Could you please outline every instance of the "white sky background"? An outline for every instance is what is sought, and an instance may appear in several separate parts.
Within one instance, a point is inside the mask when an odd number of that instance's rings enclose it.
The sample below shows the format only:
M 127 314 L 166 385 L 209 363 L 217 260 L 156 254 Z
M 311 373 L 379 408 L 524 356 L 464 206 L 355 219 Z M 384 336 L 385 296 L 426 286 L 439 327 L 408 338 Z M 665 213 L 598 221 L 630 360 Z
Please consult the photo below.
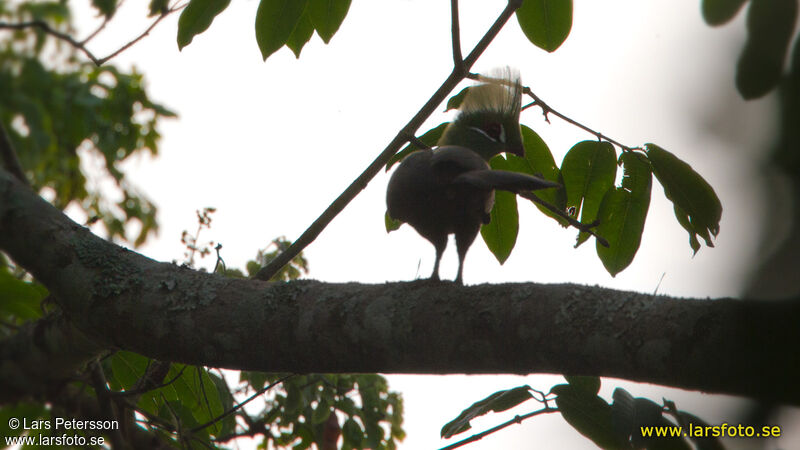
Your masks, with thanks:
M 253 34 L 257 0 L 235 1 L 181 53 L 176 44 L 177 14 L 165 20 L 146 38 L 113 60 L 118 67 L 134 66 L 145 74 L 151 98 L 178 112 L 180 119 L 163 122 L 160 156 L 139 158 L 123 166 L 131 181 L 158 205 L 161 232 L 139 251 L 158 260 L 183 260 L 181 231 L 196 229 L 195 209 L 216 206 L 211 230 L 204 231 L 200 239 L 223 243 L 222 256 L 229 267 L 241 267 L 277 235 L 295 239 L 376 156 L 449 74 L 451 66 L 449 2 L 415 0 L 353 1 L 347 19 L 327 47 L 315 35 L 297 60 L 286 47 L 263 62 Z M 467 284 L 531 281 L 545 283 L 571 282 L 646 292 L 695 297 L 737 296 L 755 252 L 763 209 L 758 200 L 762 189 L 750 155 L 768 144 L 774 99 L 746 103 L 736 95 L 733 84 L 735 61 L 744 39 L 744 14 L 723 28 L 711 29 L 702 22 L 697 1 L 576 0 L 572 33 L 563 46 L 551 55 L 529 44 L 513 18 L 474 67 L 479 73 L 506 64 L 520 69 L 524 83 L 557 110 L 629 146 L 655 142 L 690 163 L 715 189 L 724 204 L 721 232 L 714 249 L 703 248 L 693 259 L 686 232 L 679 226 L 657 182 L 639 254 L 630 267 L 612 279 L 597 258 L 592 240 L 574 250 L 575 229 L 563 229 L 520 199 L 521 230 L 515 249 L 506 264 L 501 267 L 478 238 L 467 258 L 464 277 Z M 434 248 L 407 226 L 387 236 L 383 223 L 387 174 L 381 172 L 306 251 L 313 278 L 330 282 L 378 283 L 430 276 Z M 390 376 L 390 386 L 404 394 L 407 437 L 401 449 L 434 448 L 446 444 L 438 438 L 439 428 L 471 403 L 495 391 L 527 383 L 547 391 L 560 377 L 460 376 L 438 377 Z M 469 448 L 596 448 L 554 416 L 534 419 L 476 443 Z M 714 423 L 736 420 L 734 400 L 604 379 L 604 398 L 619 385 L 657 401 L 663 395 Z M 97 56 L 104 56 L 146 28 L 145 2 L 128 2 L 90 48 Z M 572 144 L 593 137 L 554 118 L 546 125 L 536 107 L 525 112 L 521 120 L 542 135 L 559 163 Z M 462 46 L 466 55 L 503 8 L 506 1 L 462 0 Z M 86 0 L 77 3 L 79 36 L 86 36 L 96 23 Z M 455 277 L 456 257 L 453 243 L 443 259 L 442 277 Z M 420 132 L 451 118 L 439 109 Z M 800 447 L 795 427 L 783 430 L 795 444 L 780 441 L 783 448 Z M 502 420 L 492 416 L 473 429 L 477 432 Z M 200 263 L 213 268 L 213 256 Z M 735 117 L 719 117 L 720 112 L 735 112 Z

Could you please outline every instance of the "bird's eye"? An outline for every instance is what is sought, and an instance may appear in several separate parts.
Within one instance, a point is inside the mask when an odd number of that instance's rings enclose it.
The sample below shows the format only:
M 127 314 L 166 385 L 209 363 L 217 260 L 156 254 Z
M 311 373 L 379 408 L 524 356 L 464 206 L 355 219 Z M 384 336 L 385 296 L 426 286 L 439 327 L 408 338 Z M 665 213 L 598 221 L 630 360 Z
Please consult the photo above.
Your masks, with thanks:
M 506 143 L 506 139 L 504 127 L 499 123 L 493 122 L 485 125 L 481 127 L 468 127 L 471 129 L 485 136 L 492 141 L 504 144 Z
M 484 129 L 485 133 L 494 140 L 498 142 L 504 142 L 505 138 L 502 125 L 496 122 L 493 122 L 486 125 Z

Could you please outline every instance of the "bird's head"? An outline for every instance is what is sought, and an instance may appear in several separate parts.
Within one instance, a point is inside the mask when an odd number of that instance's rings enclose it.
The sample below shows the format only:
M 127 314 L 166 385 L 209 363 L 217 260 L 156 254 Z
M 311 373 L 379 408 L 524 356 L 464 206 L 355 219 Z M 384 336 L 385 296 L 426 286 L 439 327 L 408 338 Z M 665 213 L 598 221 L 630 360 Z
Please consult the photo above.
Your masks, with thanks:
M 438 143 L 440 145 L 457 145 L 467 147 L 479 154 L 487 161 L 501 152 L 513 153 L 519 156 L 524 156 L 519 120 L 521 108 L 522 85 L 518 74 L 506 68 L 501 74 L 487 78 L 480 84 L 470 87 L 459 109 L 459 113 L 447 128 Z

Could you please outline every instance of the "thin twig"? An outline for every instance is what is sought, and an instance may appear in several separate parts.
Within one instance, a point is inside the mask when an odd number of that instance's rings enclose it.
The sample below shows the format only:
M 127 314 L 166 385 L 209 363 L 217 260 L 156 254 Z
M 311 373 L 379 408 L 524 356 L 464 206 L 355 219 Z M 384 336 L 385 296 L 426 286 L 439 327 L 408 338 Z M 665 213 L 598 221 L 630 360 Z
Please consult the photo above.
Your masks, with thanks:
M 511 425 L 516 424 L 521 424 L 521 422 L 527 419 L 541 414 L 557 412 L 559 409 L 545 406 L 545 408 L 520 416 L 519 414 L 512 419 L 504 423 L 480 433 L 474 435 L 470 437 L 447 446 L 438 450 L 451 450 L 479 440 L 488 435 L 494 433 Z
M 106 419 L 120 419 L 115 413 L 112 404 L 107 385 L 107 381 L 101 365 L 97 360 L 91 364 L 90 372 L 91 382 L 97 398 L 97 402 L 101 412 Z M 121 448 L 124 442 L 120 429 L 113 429 L 109 431 L 109 436 L 114 448 Z
M 486 33 L 467 57 L 461 70 L 455 67 L 449 76 L 425 104 L 401 130 L 378 156 L 289 247 L 258 272 L 254 278 L 267 281 L 317 238 L 327 226 L 371 180 L 408 139 L 435 110 L 445 99 L 450 92 L 464 79 L 467 73 L 505 24 L 521 4 L 521 0 L 510 0 L 506 7 Z
M 599 223 L 597 220 L 589 224 L 585 224 L 571 217 L 565 212 L 553 205 L 543 200 L 531 191 L 525 191 L 518 193 L 518 195 L 542 206 L 566 220 L 569 224 L 578 229 L 582 232 L 586 232 L 595 237 L 598 242 L 605 247 L 609 247 L 609 244 L 607 240 L 601 236 L 597 235 L 593 230 Z
M 178 11 L 186 6 L 187 3 L 168 9 L 158 16 L 146 30 L 135 38 L 118 49 L 105 57 L 101 58 L 96 57 L 85 45 L 104 25 L 82 41 L 78 41 L 68 34 L 64 33 L 53 28 L 46 22 L 41 20 L 35 20 L 16 23 L 12 23 L 0 22 L 0 29 L 15 29 L 38 28 L 48 34 L 66 42 L 78 50 L 84 53 L 96 66 L 100 66 L 129 48 L 148 35 L 159 22 L 172 13 Z
M 294 374 L 289 374 L 255 392 L 255 393 L 242 402 L 232 407 L 213 419 L 203 424 L 197 426 L 191 429 L 189 433 L 194 433 L 214 424 L 235 412 L 251 401 L 277 385 L 285 381 L 294 376 Z
M 171 13 L 176 11 L 185 6 L 185 4 L 179 8 L 169 9 L 164 12 L 158 16 L 148 28 L 141 34 L 137 37 L 121 47 L 107 56 L 98 60 L 99 61 L 94 61 L 96 65 L 100 66 L 109 60 L 113 58 L 122 52 L 126 50 L 148 35 L 157 24 Z
M 530 89 L 529 87 L 524 87 L 523 92 L 531 97 L 534 101 L 522 108 L 523 110 L 533 106 L 538 106 L 542 109 L 542 113 L 547 121 L 549 122 L 548 115 L 552 114 L 572 125 L 581 129 L 595 136 L 598 140 L 605 141 L 617 146 L 623 151 L 633 151 L 634 148 L 625 145 L 607 136 L 600 132 L 594 130 L 552 108 L 534 93 Z
M 15 150 L 10 140 L 10 138 L 2 122 L 0 122 L 0 153 L 4 165 L 8 171 L 24 184 L 29 187 L 31 186 L 22 168 Z
M 542 110 L 545 119 L 549 124 L 549 114 L 553 114 L 566 122 L 587 132 L 595 136 L 598 140 L 605 141 L 617 146 L 623 151 L 633 151 L 641 147 L 631 147 L 623 144 L 563 114 L 551 107 L 539 97 L 526 85 L 523 89 L 523 93 L 531 97 L 534 101 L 521 107 L 522 111 L 534 106 L 539 106 Z M 508 80 L 489 77 L 475 73 L 468 73 L 467 78 L 478 81 L 487 82 L 495 82 L 505 84 L 509 84 Z
M 464 63 L 461 49 L 460 34 L 458 0 L 451 0 L 451 19 L 452 49 L 454 64 L 454 68 L 457 70 L 463 70 L 463 65 Z

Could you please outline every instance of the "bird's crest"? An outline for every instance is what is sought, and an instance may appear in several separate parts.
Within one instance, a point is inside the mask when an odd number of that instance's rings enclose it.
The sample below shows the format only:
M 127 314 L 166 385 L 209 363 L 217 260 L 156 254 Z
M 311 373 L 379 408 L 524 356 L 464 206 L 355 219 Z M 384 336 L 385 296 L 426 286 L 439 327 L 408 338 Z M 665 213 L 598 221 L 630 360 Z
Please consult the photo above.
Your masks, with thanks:
M 470 88 L 460 107 L 460 115 L 469 115 L 475 113 L 493 112 L 506 117 L 519 117 L 521 108 L 522 86 L 519 74 L 515 69 L 507 68 L 493 70 L 489 76 L 482 76 L 478 79 L 481 83 Z

